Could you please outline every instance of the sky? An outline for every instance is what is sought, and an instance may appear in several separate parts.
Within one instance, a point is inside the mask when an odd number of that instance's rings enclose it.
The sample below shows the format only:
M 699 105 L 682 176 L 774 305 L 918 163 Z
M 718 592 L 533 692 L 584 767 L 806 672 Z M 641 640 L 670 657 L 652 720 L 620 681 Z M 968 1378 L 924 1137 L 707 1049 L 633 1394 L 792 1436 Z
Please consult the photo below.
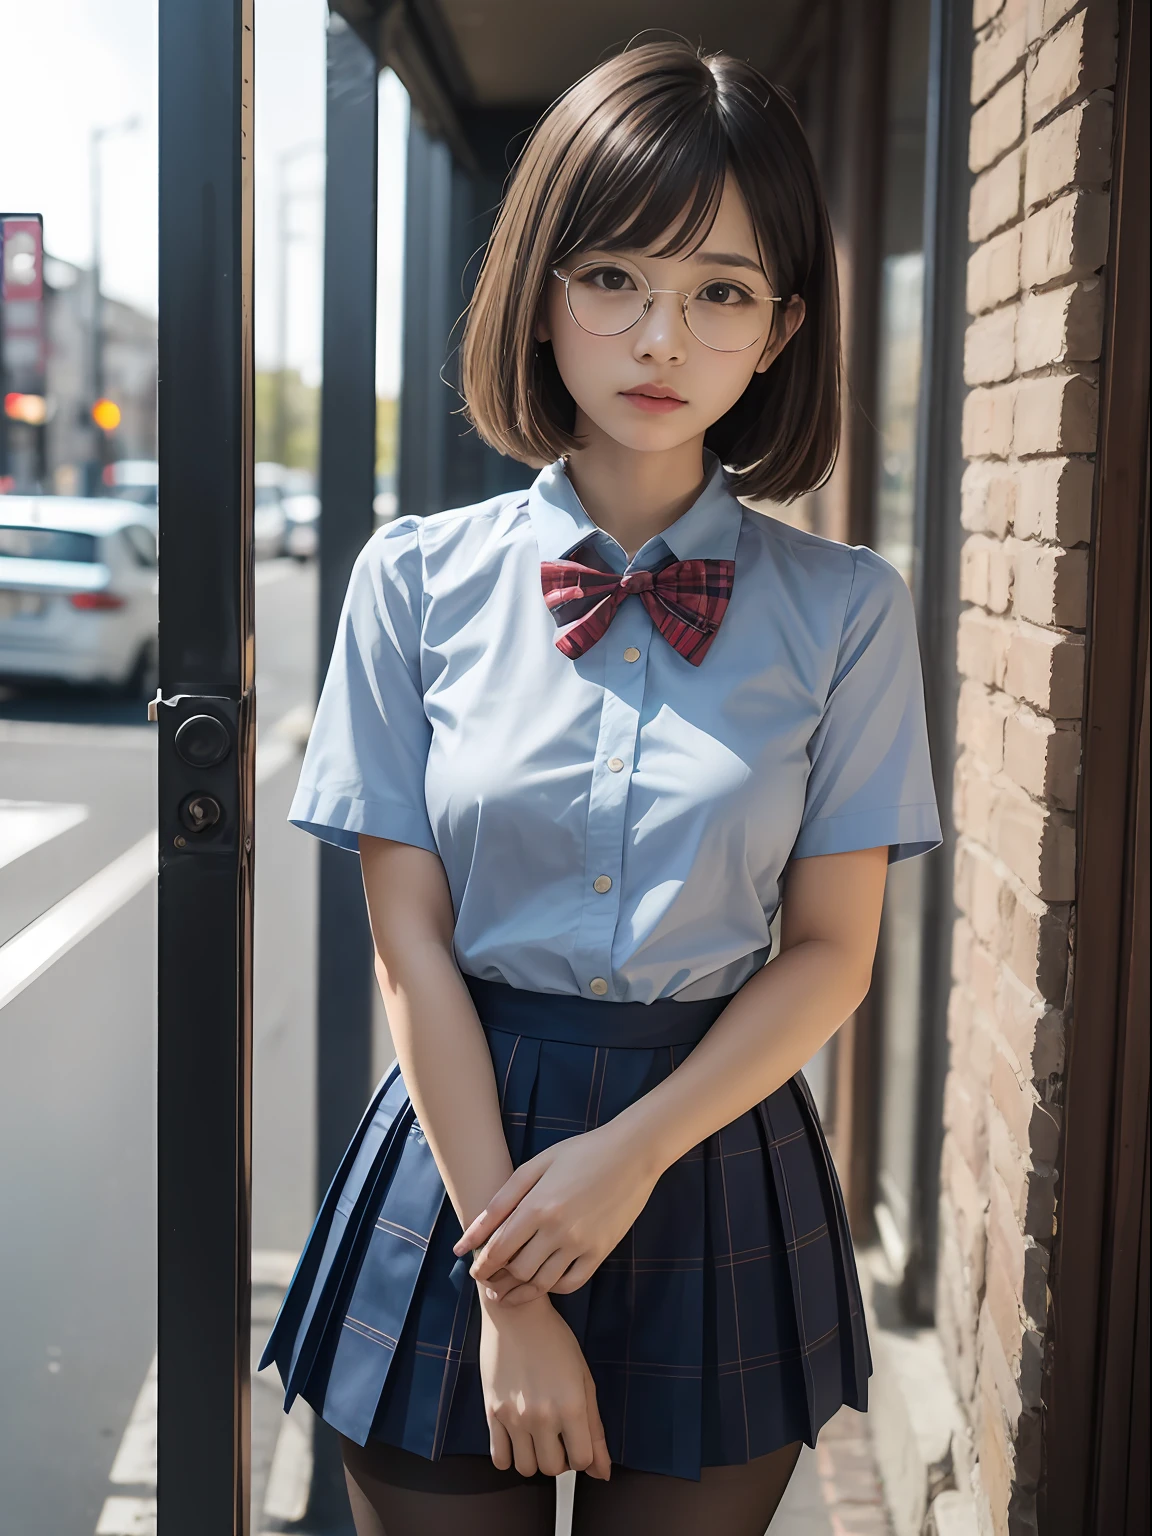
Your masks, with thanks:
M 100 152 L 103 177 L 102 266 L 104 292 L 154 314 L 157 288 L 157 0 L 0 0 L 0 210 L 43 213 L 47 254 L 86 266 L 91 254 L 89 145 L 91 129 L 137 120 L 135 126 L 105 138 Z M 282 168 L 292 191 L 289 214 L 287 363 L 313 382 L 319 379 L 326 0 L 256 0 L 255 153 L 255 341 L 258 367 L 277 366 L 278 186 Z M 404 149 L 408 99 L 393 75 L 383 73 L 380 94 L 378 392 L 394 395 L 398 386 Z M 282 166 L 282 155 L 300 148 L 302 152 Z

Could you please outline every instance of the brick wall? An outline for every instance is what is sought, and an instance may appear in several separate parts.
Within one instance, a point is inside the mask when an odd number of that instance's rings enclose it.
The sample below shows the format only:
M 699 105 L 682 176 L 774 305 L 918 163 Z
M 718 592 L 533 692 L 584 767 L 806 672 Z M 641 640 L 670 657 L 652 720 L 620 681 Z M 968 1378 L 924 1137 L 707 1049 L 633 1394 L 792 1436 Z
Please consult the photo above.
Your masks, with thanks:
M 986 1532 L 1033 1532 L 1040 1443 L 1039 1406 L 1047 1317 L 1047 1267 L 1060 1190 L 1056 1174 L 1063 1082 L 1064 1011 L 1075 926 L 1075 821 L 1083 698 L 1085 605 L 1102 321 L 1102 271 L 1107 255 L 1116 15 L 1113 0 L 975 0 L 970 165 L 975 177 L 970 201 L 966 381 L 962 560 L 958 663 L 962 678 L 953 810 L 958 834 L 949 1071 L 945 1102 L 938 1329 L 971 1430 L 966 1470 Z

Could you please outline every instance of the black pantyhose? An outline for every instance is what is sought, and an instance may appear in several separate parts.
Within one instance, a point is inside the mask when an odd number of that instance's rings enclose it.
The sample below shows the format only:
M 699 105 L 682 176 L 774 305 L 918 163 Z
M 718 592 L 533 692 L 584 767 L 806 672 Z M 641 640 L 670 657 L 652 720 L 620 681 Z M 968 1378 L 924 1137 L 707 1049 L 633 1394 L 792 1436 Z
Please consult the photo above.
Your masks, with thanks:
M 553 1536 L 555 1523 L 555 1483 L 547 1478 L 524 1480 L 496 1472 L 486 1457 L 453 1457 L 436 1464 L 437 1478 L 426 1476 L 434 1465 L 371 1441 L 365 1449 L 343 1440 L 344 1459 L 357 1536 Z M 576 1484 L 573 1536 L 635 1536 L 653 1529 L 665 1536 L 762 1536 L 779 1504 L 800 1453 L 797 1443 L 740 1466 L 704 1468 L 699 1483 L 615 1466 L 608 1484 L 581 1476 Z
M 742 1465 L 704 1468 L 699 1482 L 614 1467 L 608 1483 L 580 1476 L 577 1482 L 572 1536 L 637 1536 L 648 1531 L 673 1536 L 763 1536 L 776 1511 L 797 1462 L 800 1446 L 796 1443 Z

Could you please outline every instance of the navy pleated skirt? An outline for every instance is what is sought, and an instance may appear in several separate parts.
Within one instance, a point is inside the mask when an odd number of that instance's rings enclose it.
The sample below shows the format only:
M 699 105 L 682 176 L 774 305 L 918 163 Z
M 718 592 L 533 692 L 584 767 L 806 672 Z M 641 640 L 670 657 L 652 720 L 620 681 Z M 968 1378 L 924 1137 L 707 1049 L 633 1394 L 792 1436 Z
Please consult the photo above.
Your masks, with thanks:
M 809 1091 L 801 1074 L 685 1156 L 663 1174 L 635 1225 L 584 1288 L 553 1299 L 582 1346 L 594 1380 L 612 1460 L 640 1470 L 697 1479 L 702 1466 L 742 1463 L 800 1439 L 813 1446 L 820 1427 L 845 1403 L 863 1411 L 871 1366 L 853 1252 L 839 1184 Z M 487 1454 L 489 1443 L 478 1365 L 479 1313 L 467 1266 L 451 1252 L 462 1232 L 396 1066 L 376 1091 L 322 1205 L 260 1363 L 278 1365 L 289 1405 L 300 1394 L 331 1426 L 361 1445 L 374 1437 L 434 1460 L 446 1454 Z M 616 1116 L 680 1065 L 729 1000 L 641 1005 L 535 993 L 466 977 L 491 1050 L 509 1147 L 515 1163 Z

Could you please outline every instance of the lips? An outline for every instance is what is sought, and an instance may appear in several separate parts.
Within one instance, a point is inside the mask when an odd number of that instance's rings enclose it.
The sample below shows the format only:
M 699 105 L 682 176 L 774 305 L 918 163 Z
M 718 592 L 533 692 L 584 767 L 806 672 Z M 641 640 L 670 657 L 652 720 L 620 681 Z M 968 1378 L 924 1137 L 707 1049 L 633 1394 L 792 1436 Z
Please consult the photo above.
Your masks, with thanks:
M 640 409 L 647 412 L 664 413 L 676 410 L 687 403 L 671 387 L 659 385 L 648 385 L 620 393 Z

